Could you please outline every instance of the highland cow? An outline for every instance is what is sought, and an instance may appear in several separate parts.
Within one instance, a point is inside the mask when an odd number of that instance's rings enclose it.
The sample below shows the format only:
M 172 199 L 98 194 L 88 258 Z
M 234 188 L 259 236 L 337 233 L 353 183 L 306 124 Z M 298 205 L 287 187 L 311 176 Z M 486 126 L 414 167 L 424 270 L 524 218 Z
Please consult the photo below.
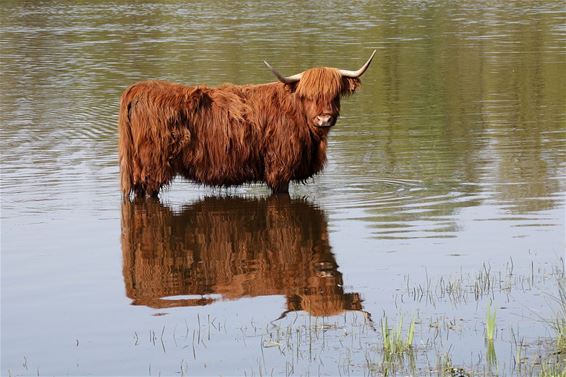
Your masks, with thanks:
M 123 93 L 120 103 L 119 124 L 119 149 L 122 193 L 128 198 L 132 192 L 138 197 L 156 196 L 177 174 L 198 183 L 215 186 L 230 186 L 263 181 L 276 193 L 287 192 L 291 181 L 304 181 L 321 171 L 326 161 L 327 135 L 339 116 L 341 97 L 354 93 L 360 84 L 359 77 L 365 72 L 376 51 L 357 72 L 325 67 L 311 69 L 289 77 L 282 75 L 265 62 L 280 82 L 255 85 L 226 85 L 218 87 L 197 86 L 193 87 L 161 81 L 146 81 L 134 84 Z

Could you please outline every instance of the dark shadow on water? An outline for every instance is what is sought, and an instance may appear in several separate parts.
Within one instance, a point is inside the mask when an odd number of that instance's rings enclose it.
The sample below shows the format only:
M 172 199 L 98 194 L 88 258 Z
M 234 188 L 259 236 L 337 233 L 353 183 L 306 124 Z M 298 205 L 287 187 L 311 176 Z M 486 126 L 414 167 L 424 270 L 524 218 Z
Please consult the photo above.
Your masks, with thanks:
M 344 292 L 343 279 L 330 245 L 326 217 L 323 211 L 303 199 L 293 199 L 286 196 L 274 196 L 266 198 L 208 197 L 175 211 L 157 200 L 149 200 L 123 203 L 121 240 L 123 257 L 123 272 L 127 296 L 132 299 L 132 304 L 156 308 L 207 305 L 217 300 L 235 300 L 240 298 L 273 295 L 286 296 L 287 311 L 305 311 L 316 316 L 336 315 L 346 310 L 362 310 L 360 294 Z M 180 298 L 173 296 L 190 296 Z

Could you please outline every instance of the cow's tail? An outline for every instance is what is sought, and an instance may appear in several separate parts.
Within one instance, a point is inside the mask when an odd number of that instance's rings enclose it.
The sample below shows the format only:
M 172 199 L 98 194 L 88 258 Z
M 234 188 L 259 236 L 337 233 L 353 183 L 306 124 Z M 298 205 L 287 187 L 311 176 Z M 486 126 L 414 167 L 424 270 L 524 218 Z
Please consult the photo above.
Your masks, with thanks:
M 119 157 L 121 190 L 125 199 L 129 199 L 131 193 L 133 189 L 133 171 L 134 145 L 132 135 L 130 113 L 131 106 L 130 89 L 128 89 L 122 96 L 120 102 L 120 106 L 118 126 L 119 130 Z

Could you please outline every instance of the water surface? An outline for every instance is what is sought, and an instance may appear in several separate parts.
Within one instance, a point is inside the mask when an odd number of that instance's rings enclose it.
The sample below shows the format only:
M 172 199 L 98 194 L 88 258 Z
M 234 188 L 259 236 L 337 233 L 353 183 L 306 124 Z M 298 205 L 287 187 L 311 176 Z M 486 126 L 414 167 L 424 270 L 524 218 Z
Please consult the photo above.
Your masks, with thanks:
M 519 334 L 534 350 L 553 336 L 543 319 L 557 314 L 548 299 L 556 296 L 556 271 L 563 271 L 566 179 L 566 11 L 560 2 L 374 2 L 354 4 L 298 2 L 282 5 L 267 1 L 238 3 L 220 1 L 188 2 L 7 1 L 1 5 L 1 124 L 2 374 L 140 375 L 145 374 L 242 375 L 381 374 L 379 319 L 385 315 L 393 323 L 401 318 L 419 318 L 416 336 L 419 374 L 433 373 L 438 355 L 450 352 L 454 364 L 470 369 L 486 356 L 482 333 L 487 305 L 498 307 L 497 370 L 503 375 L 513 375 L 513 337 Z M 190 84 L 260 83 L 274 80 L 263 59 L 288 75 L 319 65 L 357 69 L 375 48 L 378 52 L 358 93 L 343 102 L 341 118 L 331 133 L 326 171 L 304 185 L 291 185 L 291 198 L 272 198 L 264 185 L 250 185 L 228 190 L 212 189 L 177 180 L 155 201 L 121 202 L 117 158 L 117 115 L 119 95 L 129 84 L 142 79 L 162 79 Z M 475 284 L 485 276 L 498 277 L 498 287 L 481 290 Z M 442 296 L 447 282 L 459 286 L 467 294 Z M 429 295 L 415 295 L 416 289 L 429 286 Z M 443 332 L 432 324 L 453 323 Z

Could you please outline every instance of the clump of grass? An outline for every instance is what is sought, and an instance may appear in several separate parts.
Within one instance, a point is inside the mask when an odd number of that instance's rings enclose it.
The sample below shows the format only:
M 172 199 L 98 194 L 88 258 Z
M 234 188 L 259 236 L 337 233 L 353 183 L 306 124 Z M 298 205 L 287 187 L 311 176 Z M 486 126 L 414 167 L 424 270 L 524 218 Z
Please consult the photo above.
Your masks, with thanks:
M 557 333 L 557 352 L 563 355 L 566 355 L 566 280 L 562 280 L 564 281 L 559 281 L 558 298 L 559 308 L 559 317 L 555 320 L 555 324 L 554 326 Z
M 551 298 L 558 304 L 558 308 L 556 318 L 550 321 L 550 325 L 556 333 L 556 349 L 552 354 L 558 357 L 547 360 L 548 361 L 540 364 L 540 377 L 566 377 L 566 279 L 563 271 L 561 275 L 558 279 L 558 296 Z
M 496 309 L 491 307 L 490 303 L 487 308 L 486 319 L 486 331 L 485 336 L 487 349 L 486 354 L 486 360 L 490 366 L 497 366 L 497 359 L 494 344 L 494 340 L 496 329 Z
M 487 309 L 486 322 L 486 338 L 488 342 L 493 342 L 495 334 L 496 326 L 496 310 L 494 307 L 492 312 L 491 304 L 489 304 Z
M 406 338 L 403 338 L 402 332 L 403 326 L 403 318 L 400 319 L 395 329 L 389 329 L 387 317 L 384 317 L 381 322 L 381 326 L 383 341 L 383 346 L 384 354 L 389 355 L 400 355 L 408 351 L 412 350 L 413 346 L 415 326 L 415 320 L 413 319 L 410 324 L 408 329 Z
M 493 340 L 487 340 L 486 360 L 489 366 L 497 366 L 497 357 L 494 345 Z
M 560 367 L 556 365 L 545 366 L 544 364 L 541 366 L 540 377 L 566 377 L 566 367 L 560 369 Z

